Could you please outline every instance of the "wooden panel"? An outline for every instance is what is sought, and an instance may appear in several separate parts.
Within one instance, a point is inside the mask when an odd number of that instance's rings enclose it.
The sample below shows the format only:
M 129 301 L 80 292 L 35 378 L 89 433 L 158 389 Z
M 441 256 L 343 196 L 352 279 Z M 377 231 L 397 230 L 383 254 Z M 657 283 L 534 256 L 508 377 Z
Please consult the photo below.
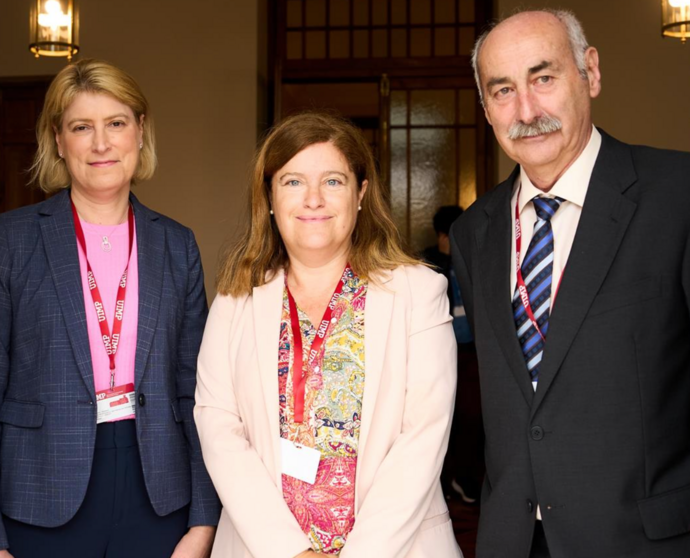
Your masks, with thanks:
M 35 125 L 37 117 L 36 112 L 36 101 L 33 99 L 3 99 L 1 124 L 3 137 L 12 137 L 18 141 L 31 142 L 35 140 Z
M 40 201 L 46 197 L 40 189 L 29 186 L 30 176 L 28 172 L 33 162 L 36 146 L 35 125 L 42 106 L 44 97 L 50 78 L 28 78 L 24 79 L 0 79 L 0 212 L 2 212 Z

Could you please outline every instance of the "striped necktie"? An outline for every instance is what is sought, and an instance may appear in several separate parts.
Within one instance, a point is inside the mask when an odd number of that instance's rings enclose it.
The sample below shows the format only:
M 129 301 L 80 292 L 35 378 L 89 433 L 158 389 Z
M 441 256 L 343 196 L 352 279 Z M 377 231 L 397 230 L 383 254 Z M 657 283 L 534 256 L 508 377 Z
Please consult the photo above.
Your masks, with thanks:
M 551 219 L 564 200 L 560 198 L 549 198 L 537 195 L 532 201 L 536 211 L 537 217 L 532 238 L 522 263 L 521 272 L 529 297 L 530 306 L 541 333 L 534 326 L 526 311 L 519 294 L 517 286 L 512 303 L 519 342 L 534 386 L 538 380 L 539 366 L 543 356 L 546 335 L 548 330 L 551 301 L 554 251 L 554 240 Z

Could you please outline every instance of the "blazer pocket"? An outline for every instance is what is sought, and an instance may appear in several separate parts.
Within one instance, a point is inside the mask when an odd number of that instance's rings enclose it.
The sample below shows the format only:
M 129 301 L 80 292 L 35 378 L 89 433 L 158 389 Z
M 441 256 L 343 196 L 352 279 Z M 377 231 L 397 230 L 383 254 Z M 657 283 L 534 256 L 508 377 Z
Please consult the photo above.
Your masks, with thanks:
M 642 279 L 635 282 L 617 286 L 607 287 L 596 296 L 589 311 L 588 316 L 593 316 L 622 307 L 635 304 L 661 296 L 661 281 L 659 275 Z
M 687 533 L 690 529 L 690 485 L 681 488 L 645 499 L 638 500 L 638 507 L 646 536 L 651 540 L 663 539 Z
M 182 423 L 184 420 L 180 407 L 179 402 L 177 401 L 171 401 L 171 406 L 173 414 L 174 419 L 176 423 Z
M 0 410 L 0 423 L 26 428 L 38 428 L 42 426 L 44 418 L 45 407 L 42 403 L 32 402 L 27 402 L 10 399 L 5 399 Z

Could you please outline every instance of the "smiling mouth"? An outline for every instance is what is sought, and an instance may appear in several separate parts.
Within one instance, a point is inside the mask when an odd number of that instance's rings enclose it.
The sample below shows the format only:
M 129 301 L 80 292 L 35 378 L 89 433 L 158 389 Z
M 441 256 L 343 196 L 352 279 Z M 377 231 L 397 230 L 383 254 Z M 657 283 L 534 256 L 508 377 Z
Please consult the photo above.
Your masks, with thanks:
M 329 216 L 297 216 L 296 219 L 303 222 L 310 223 L 317 223 L 324 222 L 331 219 L 331 217 Z

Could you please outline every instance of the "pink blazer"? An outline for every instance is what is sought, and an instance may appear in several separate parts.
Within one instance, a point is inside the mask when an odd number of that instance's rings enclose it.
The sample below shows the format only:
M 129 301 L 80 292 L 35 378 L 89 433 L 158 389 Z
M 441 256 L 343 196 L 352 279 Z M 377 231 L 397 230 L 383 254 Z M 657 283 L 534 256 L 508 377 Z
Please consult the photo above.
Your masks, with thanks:
M 422 266 L 407 266 L 383 273 L 380 287 L 370 282 L 365 307 L 365 383 L 355 491 L 355 523 L 340 558 L 461 558 L 438 479 L 448 442 L 456 384 L 456 346 L 448 307 L 446 278 Z M 211 558 L 291 558 L 311 546 L 283 499 L 280 467 L 278 389 L 278 341 L 282 307 L 284 276 L 281 271 L 268 283 L 253 290 L 252 296 L 217 296 L 210 311 L 199 357 L 195 415 L 205 463 L 224 506 Z

